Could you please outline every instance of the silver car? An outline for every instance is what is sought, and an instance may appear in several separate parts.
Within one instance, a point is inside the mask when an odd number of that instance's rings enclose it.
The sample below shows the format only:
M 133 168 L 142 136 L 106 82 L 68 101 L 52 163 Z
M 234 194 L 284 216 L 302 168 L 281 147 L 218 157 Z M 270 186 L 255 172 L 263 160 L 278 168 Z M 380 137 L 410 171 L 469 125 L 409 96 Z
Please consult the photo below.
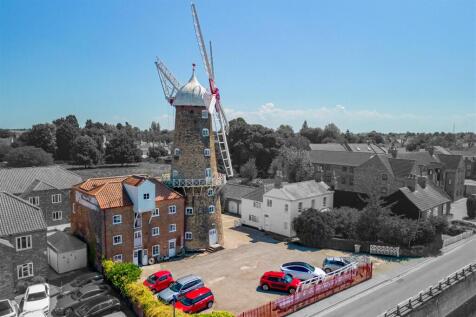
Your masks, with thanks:
M 327 273 L 329 273 L 341 268 L 342 268 L 350 264 L 351 264 L 350 258 L 338 257 L 326 257 L 323 262 L 323 270 Z
M 281 267 L 281 271 L 295 278 L 302 280 L 306 280 L 317 277 L 325 277 L 326 273 L 321 269 L 304 262 L 290 262 L 282 265 Z
M 195 275 L 188 275 L 178 279 L 169 287 L 165 289 L 158 293 L 157 297 L 161 300 L 167 303 L 171 303 L 175 298 L 175 300 L 179 297 L 193 290 L 205 286 L 201 278 Z
M 18 305 L 15 301 L 11 301 L 11 300 L 6 299 L 4 300 L 0 300 L 0 317 L 17 317 L 19 313 L 19 309 Z

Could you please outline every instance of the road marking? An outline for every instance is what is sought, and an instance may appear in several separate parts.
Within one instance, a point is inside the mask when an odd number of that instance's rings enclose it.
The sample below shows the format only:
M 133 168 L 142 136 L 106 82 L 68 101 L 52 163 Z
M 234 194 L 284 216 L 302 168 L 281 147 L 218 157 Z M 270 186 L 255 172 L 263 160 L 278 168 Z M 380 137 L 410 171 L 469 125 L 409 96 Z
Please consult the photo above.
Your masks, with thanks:
M 216 278 L 212 280 L 208 281 L 208 284 L 213 284 L 221 281 L 225 279 L 225 277 L 223 276 Z

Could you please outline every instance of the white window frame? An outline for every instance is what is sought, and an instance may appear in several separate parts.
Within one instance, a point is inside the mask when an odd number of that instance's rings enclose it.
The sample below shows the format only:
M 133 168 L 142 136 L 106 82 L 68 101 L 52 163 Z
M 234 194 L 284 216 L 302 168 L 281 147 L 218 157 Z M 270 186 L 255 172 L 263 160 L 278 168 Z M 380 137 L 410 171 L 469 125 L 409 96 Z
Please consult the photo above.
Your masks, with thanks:
M 153 245 L 151 249 L 152 249 L 152 256 L 160 256 L 160 246 L 158 243 L 157 245 Z
M 207 190 L 207 194 L 209 197 L 214 196 L 215 192 L 213 188 L 210 188 Z
M 168 207 L 168 213 L 171 214 L 176 214 L 177 210 L 176 205 L 171 205 L 169 206 Z
M 175 148 L 174 151 L 174 156 L 180 156 L 181 154 L 181 150 L 179 148 Z
M 272 200 L 271 199 L 267 199 L 267 207 L 272 207 Z
M 204 156 L 206 157 L 210 157 L 210 149 L 209 148 L 205 148 L 204 151 Z
M 208 210 L 209 213 L 215 213 L 215 205 L 209 205 Z
M 322 202 L 324 208 L 325 207 L 327 206 L 327 197 L 323 197 L 323 204 Z
M 55 194 L 51 195 L 52 203 L 54 204 L 63 202 L 62 201 L 62 195 L 58 193 L 59 194 Z
M 153 227 L 151 230 L 151 235 L 154 236 L 159 236 L 160 234 L 160 228 L 158 227 Z
M 258 218 L 257 216 L 253 214 L 249 214 L 248 220 L 251 222 L 255 222 L 256 223 L 258 222 Z
M 185 232 L 184 237 L 185 240 L 189 241 L 193 239 L 193 237 L 192 232 Z
M 63 219 L 62 216 L 62 211 L 52 211 L 52 220 L 55 221 L 59 221 Z M 54 216 L 57 215 L 56 217 Z M 59 218 L 58 216 L 59 214 Z
M 208 117 L 208 110 L 202 110 L 201 114 L 201 118 L 204 119 L 208 119 L 209 115 Z
M 202 136 L 205 137 L 209 137 L 209 129 L 207 128 L 203 128 L 202 131 Z
M 206 168 L 205 171 L 205 177 L 210 178 L 212 177 L 212 172 L 211 168 Z
M 257 201 L 253 201 L 253 207 L 257 208 L 261 208 L 261 202 Z
M 20 265 L 17 265 L 17 279 L 21 279 L 28 278 L 34 276 L 34 274 L 33 263 L 31 262 L 23 264 Z M 27 275 L 22 274 L 24 273 L 23 269 L 26 268 L 27 272 Z M 20 273 L 21 271 L 21 275 Z
M 303 203 L 302 202 L 298 202 L 298 212 L 301 212 L 303 209 Z
M 176 224 L 169 224 L 168 229 L 170 234 L 171 233 L 176 232 L 177 230 Z
M 122 215 L 120 214 L 115 214 L 117 215 L 113 215 L 112 220 L 113 225 L 120 224 L 122 224 Z M 116 217 L 119 217 L 119 221 L 115 221 Z
M 150 216 L 155 217 L 159 217 L 160 215 L 160 210 L 159 208 L 155 208 L 152 212 L 152 215 Z
M 37 206 L 39 206 L 40 205 L 39 196 L 32 196 L 34 197 L 29 197 L 28 199 L 30 204 Z
M 122 235 L 117 235 L 113 236 L 113 245 L 121 245 L 123 242 Z M 120 242 L 117 242 L 115 241 L 118 236 L 120 238 Z
M 113 256 L 112 260 L 115 262 L 123 262 L 123 254 L 117 254 Z
M 143 196 L 144 201 L 145 200 L 149 200 L 150 198 L 150 193 L 144 193 Z
M 186 207 L 185 210 L 185 215 L 193 215 L 193 207 Z
M 20 251 L 32 249 L 32 236 L 30 235 L 24 235 L 26 236 L 22 236 L 16 237 L 15 241 L 16 251 Z M 26 246 L 24 247 L 22 247 L 22 239 L 25 238 Z

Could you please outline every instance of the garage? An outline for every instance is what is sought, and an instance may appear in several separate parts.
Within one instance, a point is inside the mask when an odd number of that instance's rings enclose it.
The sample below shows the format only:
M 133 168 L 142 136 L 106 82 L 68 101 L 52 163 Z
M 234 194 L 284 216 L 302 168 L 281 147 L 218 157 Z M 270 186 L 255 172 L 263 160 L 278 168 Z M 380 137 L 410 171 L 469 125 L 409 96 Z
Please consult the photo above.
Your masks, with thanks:
M 83 268 L 87 266 L 87 247 L 85 243 L 72 235 L 61 231 L 59 231 L 47 237 L 47 256 L 49 265 L 59 274 Z
M 239 206 L 237 202 L 232 200 L 229 200 L 228 205 L 228 212 L 235 214 L 239 214 Z

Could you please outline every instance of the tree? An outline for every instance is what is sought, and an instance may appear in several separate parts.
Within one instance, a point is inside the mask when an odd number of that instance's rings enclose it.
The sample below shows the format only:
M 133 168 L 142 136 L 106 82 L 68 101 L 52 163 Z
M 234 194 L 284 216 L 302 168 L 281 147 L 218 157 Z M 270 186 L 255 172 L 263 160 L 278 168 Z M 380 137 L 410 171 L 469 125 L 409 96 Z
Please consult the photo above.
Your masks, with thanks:
M 368 241 L 378 241 L 380 231 L 382 226 L 383 218 L 385 212 L 380 208 L 372 208 L 366 207 L 360 214 L 360 216 L 356 224 L 356 233 L 357 237 L 361 240 Z
M 42 166 L 53 165 L 53 159 L 51 154 L 44 151 L 43 149 L 31 146 L 23 146 L 25 147 L 14 148 L 4 157 L 7 162 L 7 166 L 12 167 L 19 167 Z
M 99 162 L 100 157 L 100 153 L 96 147 L 96 143 L 90 136 L 84 135 L 86 136 L 78 136 L 74 141 L 72 147 L 72 158 L 75 164 L 84 165 L 84 167 L 95 165 Z
M 294 148 L 282 147 L 279 151 L 279 155 L 275 158 L 271 164 L 269 172 L 273 177 L 279 169 L 283 174 L 286 180 L 290 182 L 302 182 L 300 181 L 310 180 L 314 178 L 314 169 L 310 159 L 309 151 L 301 150 Z
M 296 234 L 299 239 L 304 245 L 313 246 L 318 246 L 320 241 L 329 239 L 333 237 L 335 233 L 333 226 L 333 220 L 329 213 L 325 212 L 320 212 L 314 209 L 308 209 L 303 211 L 300 215 L 293 220 L 293 227 L 295 228 Z
M 123 165 L 127 163 L 139 162 L 141 159 L 141 151 L 136 145 L 133 138 L 130 133 L 126 128 L 119 128 L 114 134 L 112 138 L 106 148 L 106 161 L 109 163 L 119 163 Z
M 333 123 L 330 123 L 326 125 L 323 132 L 323 143 L 330 143 L 334 142 L 339 141 L 342 139 L 341 133 L 338 127 Z M 328 142 L 324 142 L 325 139 Z
M 36 147 L 41 148 L 45 151 L 49 153 L 54 154 L 56 150 L 56 129 L 54 125 L 46 123 L 47 124 L 41 124 L 33 125 L 31 130 L 26 133 L 25 137 L 27 141 L 27 144 Z
M 5 144 L 1 143 L 3 144 L 0 144 L 0 162 L 4 161 L 5 158 L 9 151 L 10 152 L 12 149 L 13 148 L 9 145 Z
M 256 161 L 254 158 L 250 158 L 244 165 L 240 167 L 240 176 L 244 178 L 248 181 L 250 181 L 256 178 L 258 173 L 256 165 Z
M 80 133 L 79 123 L 74 115 L 69 115 L 65 118 L 60 118 L 53 121 L 56 128 L 56 143 L 57 147 L 56 152 L 56 159 L 61 160 L 72 160 L 72 155 L 73 143 Z
M 360 215 L 360 211 L 354 208 L 346 207 L 343 207 L 330 211 L 330 214 L 334 217 L 335 221 L 335 234 L 343 238 L 348 239 L 353 239 L 357 238 L 356 229 L 358 220 Z
M 472 195 L 468 197 L 466 203 L 467 210 L 467 214 L 469 218 L 476 218 L 476 195 Z
M 163 146 L 159 145 L 160 146 L 149 147 L 148 150 L 148 156 L 156 160 L 159 158 L 168 154 L 168 152 Z

